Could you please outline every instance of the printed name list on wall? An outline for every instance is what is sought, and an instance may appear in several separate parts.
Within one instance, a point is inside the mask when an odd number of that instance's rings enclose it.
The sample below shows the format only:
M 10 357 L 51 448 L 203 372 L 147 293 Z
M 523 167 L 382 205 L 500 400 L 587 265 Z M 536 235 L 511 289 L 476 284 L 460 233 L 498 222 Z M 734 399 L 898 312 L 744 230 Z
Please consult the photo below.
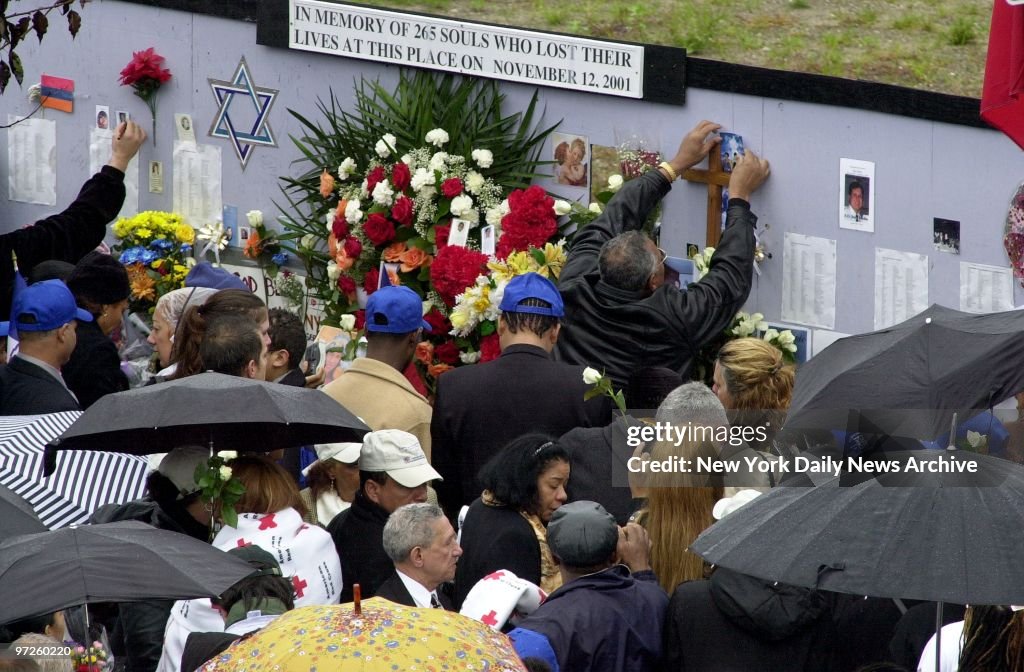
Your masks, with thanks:
M 643 98 L 644 47 L 640 46 L 442 19 L 314 0 L 289 0 L 289 47 L 295 49 L 426 68 L 525 83 L 633 98 Z

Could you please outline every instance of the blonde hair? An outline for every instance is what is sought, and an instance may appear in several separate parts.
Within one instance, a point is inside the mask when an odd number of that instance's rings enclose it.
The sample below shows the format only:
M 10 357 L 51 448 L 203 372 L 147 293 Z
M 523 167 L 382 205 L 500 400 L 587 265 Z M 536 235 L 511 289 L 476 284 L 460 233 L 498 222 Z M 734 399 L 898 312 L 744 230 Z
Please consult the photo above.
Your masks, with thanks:
M 748 337 L 731 340 L 719 350 L 717 359 L 735 410 L 787 410 L 791 402 L 796 370 L 792 365 L 786 365 L 781 350 L 761 339 Z
M 235 506 L 237 513 L 253 513 L 262 514 L 275 513 L 287 508 L 294 508 L 304 517 L 308 512 L 302 501 L 297 484 L 288 472 L 278 465 L 262 457 L 244 455 L 231 460 L 228 464 L 232 469 L 232 475 L 238 478 L 245 487 L 245 492 Z
M 642 515 L 652 543 L 650 563 L 663 589 L 671 594 L 681 582 L 705 578 L 704 562 L 700 557 L 687 550 L 700 533 L 714 522 L 712 511 L 714 504 L 724 495 L 722 486 L 713 484 L 706 477 L 677 472 L 652 475 L 648 492 L 648 504 Z M 698 456 L 709 457 L 717 456 L 717 451 L 710 443 L 690 441 L 677 447 L 668 442 L 656 444 L 651 453 L 651 460 L 659 461 L 676 455 L 695 461 Z

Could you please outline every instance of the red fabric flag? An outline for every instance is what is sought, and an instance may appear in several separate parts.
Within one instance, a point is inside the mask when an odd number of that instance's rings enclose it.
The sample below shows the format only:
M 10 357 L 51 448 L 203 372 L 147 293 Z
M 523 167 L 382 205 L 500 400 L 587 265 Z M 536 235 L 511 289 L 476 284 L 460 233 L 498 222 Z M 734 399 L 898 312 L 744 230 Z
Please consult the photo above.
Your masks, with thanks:
M 995 0 L 992 18 L 981 107 L 981 116 L 983 120 L 1002 131 L 1024 150 L 1024 5 L 1011 3 L 1006 0 Z

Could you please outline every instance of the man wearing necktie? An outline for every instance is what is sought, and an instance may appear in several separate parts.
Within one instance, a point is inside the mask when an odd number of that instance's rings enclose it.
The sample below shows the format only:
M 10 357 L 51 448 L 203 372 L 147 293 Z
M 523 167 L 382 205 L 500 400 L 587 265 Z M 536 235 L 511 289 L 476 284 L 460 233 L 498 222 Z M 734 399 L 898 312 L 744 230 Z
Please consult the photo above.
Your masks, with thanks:
M 415 607 L 453 609 L 449 597 L 438 590 L 441 585 L 454 579 L 457 560 L 463 554 L 454 529 L 439 506 L 427 503 L 414 503 L 396 509 L 389 517 L 383 532 L 383 545 L 385 551 L 394 564 L 394 572 L 376 591 L 375 595 L 403 605 Z

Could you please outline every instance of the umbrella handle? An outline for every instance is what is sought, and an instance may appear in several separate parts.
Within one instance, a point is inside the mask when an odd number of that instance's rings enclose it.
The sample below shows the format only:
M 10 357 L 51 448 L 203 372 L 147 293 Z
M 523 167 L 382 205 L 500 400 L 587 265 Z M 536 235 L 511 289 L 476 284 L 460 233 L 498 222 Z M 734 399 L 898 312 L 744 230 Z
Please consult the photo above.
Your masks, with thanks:
M 357 583 L 353 585 L 354 611 L 354 616 L 361 616 L 361 585 Z

